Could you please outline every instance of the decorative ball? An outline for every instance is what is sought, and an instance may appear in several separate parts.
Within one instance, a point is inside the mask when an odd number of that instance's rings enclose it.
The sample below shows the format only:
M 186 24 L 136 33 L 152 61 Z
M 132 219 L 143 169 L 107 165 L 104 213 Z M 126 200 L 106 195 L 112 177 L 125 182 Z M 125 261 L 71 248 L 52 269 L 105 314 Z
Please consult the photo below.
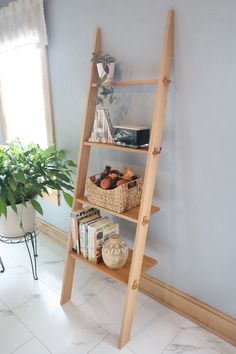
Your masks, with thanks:
M 126 183 L 127 182 L 123 179 L 120 179 L 117 183 L 117 187 L 122 185 Z
M 124 173 L 123 177 L 125 180 L 129 180 L 134 176 L 134 172 L 127 167 L 124 168 Z
M 110 235 L 109 239 L 106 240 L 103 245 L 102 250 L 102 254 L 103 260 L 106 266 L 112 269 L 120 269 L 125 266 L 126 263 L 128 259 L 128 254 L 129 252 L 128 247 L 125 241 L 121 238 L 119 234 L 114 234 L 116 235 Z
M 100 183 L 100 187 L 103 189 L 109 189 L 111 184 L 111 183 L 110 179 L 106 178 L 104 178 Z
M 111 169 L 110 174 L 114 174 L 113 173 L 117 175 L 118 176 L 122 175 L 121 174 L 121 172 L 117 170 L 112 170 Z
M 108 177 L 112 178 L 113 179 L 114 179 L 118 177 L 118 175 L 114 173 L 110 173 Z

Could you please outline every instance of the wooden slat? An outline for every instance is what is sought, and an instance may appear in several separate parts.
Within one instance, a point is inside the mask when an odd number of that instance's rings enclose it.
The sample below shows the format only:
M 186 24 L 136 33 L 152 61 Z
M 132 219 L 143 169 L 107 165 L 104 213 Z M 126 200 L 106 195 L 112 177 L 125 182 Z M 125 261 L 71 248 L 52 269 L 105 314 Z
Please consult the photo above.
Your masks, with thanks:
M 82 134 L 81 139 L 80 146 L 80 150 L 77 164 L 79 167 L 75 181 L 75 186 L 73 202 L 72 210 L 80 209 L 80 205 L 77 204 L 76 196 L 84 194 L 85 187 L 90 154 L 90 146 L 84 145 L 84 142 L 88 141 L 93 127 L 94 119 L 96 108 L 96 100 L 98 89 L 91 89 L 92 82 L 97 81 L 98 77 L 97 70 L 95 63 L 90 63 L 90 71 L 88 89 L 86 98 L 85 111 Z M 101 32 L 98 27 L 96 30 L 93 48 L 92 52 L 99 53 L 101 50 Z
M 111 83 L 114 86 L 122 86 L 141 85 L 154 85 L 158 84 L 158 80 L 130 80 L 128 81 L 115 81 Z M 97 83 L 92 83 L 92 87 L 97 87 Z
M 170 75 L 173 57 L 173 36 L 174 14 L 173 10 L 169 10 L 168 13 L 164 38 L 162 54 L 159 77 L 159 86 L 158 84 L 155 98 L 151 134 L 149 144 L 149 150 L 147 158 L 144 181 L 139 217 L 136 231 L 132 261 L 130 269 L 130 273 L 123 315 L 121 330 L 118 345 L 121 348 L 129 341 L 130 334 L 133 318 L 136 299 L 138 288 L 134 289 L 133 284 L 140 282 L 140 274 L 142 263 L 142 259 L 144 252 L 148 227 L 148 223 L 143 222 L 150 219 L 151 206 L 158 168 L 158 163 L 160 154 L 154 155 L 152 153 L 155 149 L 160 151 L 165 112 L 167 100 L 168 82 Z
M 69 256 L 72 249 L 72 244 L 73 244 L 71 232 L 69 233 L 67 251 L 66 255 L 65 266 L 63 277 L 62 288 L 60 302 L 61 306 L 62 305 L 68 301 L 71 297 L 72 287 L 74 275 L 75 265 L 75 260 Z
M 101 272 L 106 274 L 109 277 L 116 280 L 123 284 L 127 285 L 128 284 L 129 274 L 131 264 L 132 256 L 132 250 L 129 250 L 129 255 L 128 260 L 126 264 L 122 269 L 116 270 L 111 269 L 106 266 L 103 262 L 98 264 L 93 263 L 86 259 L 81 255 L 71 251 L 70 255 L 73 259 L 80 260 L 88 265 Z M 143 260 L 141 272 L 144 273 L 146 272 L 158 263 L 157 260 L 154 259 L 144 255 Z
M 86 196 L 82 196 L 84 197 L 79 197 L 77 198 L 77 202 L 83 204 L 87 204 L 98 209 L 103 211 L 109 214 L 111 214 L 123 219 L 130 221 L 134 223 L 138 223 L 139 211 L 140 206 L 135 207 L 126 211 L 122 213 L 118 213 L 109 209 L 107 209 L 89 202 Z M 153 214 L 159 211 L 161 207 L 157 206 L 152 206 L 151 210 L 151 214 Z
M 93 124 L 94 116 L 96 107 L 96 103 L 97 89 L 91 89 L 92 82 L 97 81 L 97 71 L 94 63 L 90 63 L 90 71 L 88 87 L 86 99 L 86 104 L 84 117 L 83 130 L 80 146 L 80 152 L 78 158 L 78 164 L 79 168 L 76 175 L 72 209 L 73 211 L 81 207 L 76 198 L 77 195 L 84 194 L 90 151 L 90 147 L 83 145 L 83 142 L 88 140 Z M 72 236 L 71 231 L 69 233 L 66 260 L 63 278 L 62 288 L 61 295 L 61 305 L 68 301 L 71 297 L 72 288 L 74 272 L 75 260 L 69 255 L 72 250 Z M 94 43 L 92 52 L 99 53 L 101 50 L 101 35 L 100 30 L 101 29 L 97 28 L 95 34 Z
M 148 147 L 138 149 L 126 147 L 127 146 L 122 146 L 113 144 L 103 143 L 85 142 L 84 141 L 84 145 L 97 148 L 102 148 L 121 151 L 128 152 L 130 152 L 140 154 L 144 154 L 145 156 L 148 152 Z

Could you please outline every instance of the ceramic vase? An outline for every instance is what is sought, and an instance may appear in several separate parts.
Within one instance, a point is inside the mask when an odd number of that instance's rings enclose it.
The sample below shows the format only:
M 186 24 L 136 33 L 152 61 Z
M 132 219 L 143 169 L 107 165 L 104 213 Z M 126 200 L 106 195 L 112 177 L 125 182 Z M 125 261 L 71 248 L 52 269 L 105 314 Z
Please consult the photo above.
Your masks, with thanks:
M 102 254 L 103 260 L 106 266 L 112 269 L 121 269 L 126 264 L 128 257 L 128 247 L 124 240 L 123 241 L 121 237 L 117 234 L 115 235 L 111 235 L 104 243 L 102 250 Z
M 17 204 L 16 206 L 17 210 L 17 214 L 12 210 L 11 206 L 7 206 L 7 219 L 2 215 L 0 218 L 0 235 L 11 238 L 16 238 L 23 235 L 28 232 L 32 232 L 34 228 L 35 224 L 35 210 L 32 205 L 31 202 L 27 202 L 25 207 L 23 204 Z
M 104 80 L 103 85 L 110 84 L 112 82 L 114 75 L 115 67 L 115 63 L 111 63 L 107 64 L 109 69 L 109 73 L 107 74 L 104 69 L 102 63 L 97 63 L 97 68 L 98 74 L 101 79 L 106 75 L 107 75 L 107 77 L 105 81 Z

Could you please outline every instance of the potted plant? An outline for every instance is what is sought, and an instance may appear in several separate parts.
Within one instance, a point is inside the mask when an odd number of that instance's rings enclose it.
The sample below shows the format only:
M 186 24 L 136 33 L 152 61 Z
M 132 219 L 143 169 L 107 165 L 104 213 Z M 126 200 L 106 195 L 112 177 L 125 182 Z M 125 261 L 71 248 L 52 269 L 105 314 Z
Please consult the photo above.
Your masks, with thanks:
M 108 54 L 102 55 L 100 54 L 102 53 L 92 53 L 92 56 L 91 61 L 96 63 L 98 72 L 99 78 L 98 86 L 100 87 L 102 85 L 110 84 L 113 79 L 114 76 L 115 64 L 116 59 Z
M 65 159 L 65 152 L 62 150 L 57 151 L 53 145 L 44 150 L 35 144 L 31 144 L 25 147 L 18 140 L 7 145 L 0 146 L 0 234 L 6 237 L 18 237 L 33 230 L 35 223 L 35 211 L 39 212 L 42 216 L 43 212 L 41 205 L 36 199 L 38 196 L 43 197 L 43 193 L 48 193 L 48 188 L 62 191 L 65 200 L 70 207 L 72 203 L 72 196 L 67 192 L 73 190 L 72 177 L 75 165 L 73 161 Z

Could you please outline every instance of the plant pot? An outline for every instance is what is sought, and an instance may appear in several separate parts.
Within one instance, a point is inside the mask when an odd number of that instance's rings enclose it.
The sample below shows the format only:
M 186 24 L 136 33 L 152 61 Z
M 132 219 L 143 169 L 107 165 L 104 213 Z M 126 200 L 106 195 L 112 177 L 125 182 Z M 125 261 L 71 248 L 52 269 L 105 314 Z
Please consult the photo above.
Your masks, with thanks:
M 102 248 L 102 257 L 104 262 L 106 266 L 112 269 L 121 269 L 126 264 L 128 257 L 128 251 L 129 253 L 128 247 L 124 240 L 121 239 L 120 235 L 116 234 L 115 235 L 111 235 L 108 240 L 105 241 Z
M 16 206 L 17 210 L 17 214 L 12 210 L 11 206 L 7 206 L 7 220 L 4 215 L 0 217 L 0 235 L 11 238 L 16 238 L 24 235 L 25 233 L 34 231 L 33 230 L 35 225 L 35 210 L 32 205 L 31 202 L 26 202 L 27 207 L 23 206 L 23 204 L 17 204 Z M 20 226 L 21 222 L 22 220 L 22 225 L 23 227 Z
M 115 63 L 113 63 L 107 64 L 109 69 L 109 73 L 106 73 L 103 67 L 102 63 L 97 63 L 97 69 L 100 80 L 101 79 L 106 75 L 107 75 L 107 79 L 101 84 L 110 84 L 113 79 L 114 75 L 115 65 Z

